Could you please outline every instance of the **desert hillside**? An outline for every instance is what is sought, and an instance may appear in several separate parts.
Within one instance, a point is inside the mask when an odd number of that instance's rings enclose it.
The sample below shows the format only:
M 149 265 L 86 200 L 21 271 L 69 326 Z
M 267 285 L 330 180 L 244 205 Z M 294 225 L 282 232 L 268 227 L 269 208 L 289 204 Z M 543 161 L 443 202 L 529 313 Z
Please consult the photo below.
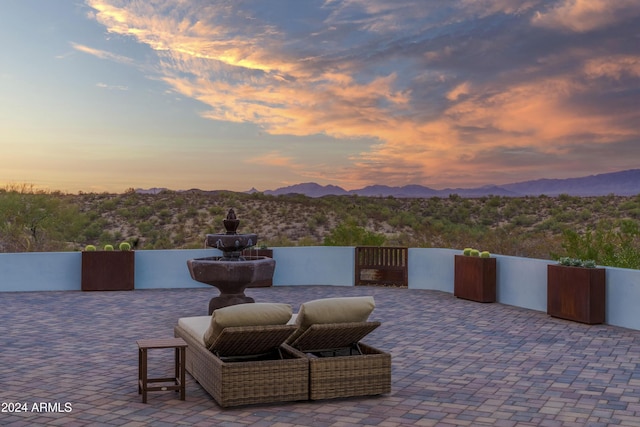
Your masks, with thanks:
M 77 242 L 79 248 L 88 243 L 101 244 L 126 240 L 134 242 L 137 249 L 172 248 L 201 248 L 206 234 L 223 232 L 222 221 L 229 208 L 233 208 L 241 221 L 239 232 L 259 234 L 259 245 L 273 246 L 322 245 L 327 237 L 339 233 L 347 234 L 354 229 L 361 229 L 384 238 L 384 244 L 414 247 L 443 247 L 460 248 L 472 246 L 500 254 L 546 258 L 562 252 L 563 235 L 566 229 L 580 232 L 600 226 L 618 227 L 620 220 L 637 224 L 640 217 L 640 197 L 602 196 L 598 197 L 546 196 L 517 198 L 493 196 L 477 198 L 464 198 L 454 195 L 448 198 L 408 199 L 360 197 L 356 196 L 331 196 L 312 198 L 300 195 L 268 196 L 261 193 L 207 192 L 195 190 L 187 192 L 164 191 L 158 194 L 141 194 L 131 191 L 124 194 L 83 194 L 72 197 L 72 202 L 90 219 L 82 241 Z
M 129 241 L 136 250 L 203 248 L 206 234 L 224 232 L 222 221 L 231 207 L 241 221 L 239 232 L 259 234 L 258 246 L 361 245 L 462 248 L 472 247 L 498 254 L 550 259 L 563 255 L 609 262 L 616 266 L 640 265 L 640 196 L 619 196 L 577 197 L 568 195 L 517 197 L 491 196 L 464 198 L 455 194 L 445 198 L 418 198 L 366 197 L 353 195 L 310 198 L 303 195 L 267 195 L 257 192 L 252 194 L 223 191 L 162 191 L 156 194 L 145 194 L 131 190 L 122 194 L 92 193 L 68 194 L 38 192 L 25 187 L 0 190 L 0 252 L 81 250 L 88 244 L 99 246 Z

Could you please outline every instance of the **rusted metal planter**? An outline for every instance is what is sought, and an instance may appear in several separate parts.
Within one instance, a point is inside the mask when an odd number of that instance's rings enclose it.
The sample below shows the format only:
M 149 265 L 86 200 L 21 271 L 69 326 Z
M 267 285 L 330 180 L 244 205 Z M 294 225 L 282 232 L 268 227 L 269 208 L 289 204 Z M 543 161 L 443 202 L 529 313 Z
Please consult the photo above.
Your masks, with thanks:
M 82 251 L 82 265 L 81 288 L 84 291 L 121 291 L 134 289 L 135 265 L 135 256 L 134 251 Z
M 550 264 L 547 269 L 547 313 L 553 317 L 589 324 L 598 324 L 605 322 L 606 286 L 606 273 L 604 268 L 587 268 Z
M 455 255 L 454 286 L 454 296 L 460 298 L 483 303 L 490 303 L 496 301 L 496 258 L 484 258 L 472 256 L 460 255 Z

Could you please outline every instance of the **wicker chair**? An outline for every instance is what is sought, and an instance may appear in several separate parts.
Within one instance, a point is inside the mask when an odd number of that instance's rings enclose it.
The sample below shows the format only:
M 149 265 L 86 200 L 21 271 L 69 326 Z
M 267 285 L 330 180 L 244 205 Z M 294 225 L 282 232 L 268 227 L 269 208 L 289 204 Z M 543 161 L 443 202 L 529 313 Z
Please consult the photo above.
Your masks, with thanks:
M 307 400 L 309 395 L 309 374 L 308 359 L 301 353 L 284 343 L 297 327 L 291 325 L 255 326 L 229 327 L 224 329 L 210 348 L 205 347 L 203 341 L 197 335 L 178 324 L 174 329 L 175 336 L 183 338 L 188 344 L 186 352 L 186 369 L 218 403 L 222 407 L 261 403 Z
M 290 343 L 292 347 L 306 354 L 309 361 L 309 399 L 314 400 L 358 396 L 375 395 L 391 392 L 391 355 L 359 341 L 379 326 L 381 322 L 355 322 L 353 323 L 313 324 Z

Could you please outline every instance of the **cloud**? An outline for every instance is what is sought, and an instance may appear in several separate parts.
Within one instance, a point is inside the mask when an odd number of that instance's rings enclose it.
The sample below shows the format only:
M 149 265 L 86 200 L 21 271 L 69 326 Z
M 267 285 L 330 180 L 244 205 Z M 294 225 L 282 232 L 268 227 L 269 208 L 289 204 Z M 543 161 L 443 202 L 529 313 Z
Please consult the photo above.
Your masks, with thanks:
M 281 168 L 284 167 L 294 167 L 295 165 L 291 156 L 283 156 L 281 153 L 273 151 L 259 156 L 249 157 L 245 159 L 245 163 L 254 164 L 273 166 Z
M 74 49 L 80 52 L 95 56 L 101 59 L 109 60 L 120 63 L 127 64 L 132 64 L 134 63 L 133 59 L 125 56 L 116 54 L 103 50 L 96 49 L 88 46 L 72 42 L 71 45 Z
M 620 21 L 635 20 L 637 26 L 637 17 L 640 16 L 640 4 L 635 0 L 564 0 L 547 11 L 537 12 L 533 20 L 533 24 L 545 27 L 562 29 L 566 29 L 577 32 L 585 32 L 599 29 L 619 23 Z
M 213 120 L 255 124 L 271 135 L 305 136 L 323 134 L 345 141 L 367 138 L 372 141 L 367 150 L 352 156 L 350 167 L 308 163 L 307 173 L 329 178 L 338 176 L 353 183 L 457 182 L 461 185 L 510 176 L 523 171 L 534 173 L 542 158 L 556 159 L 577 153 L 579 145 L 606 146 L 640 138 L 640 112 L 635 101 L 640 80 L 640 57 L 635 22 L 640 14 L 640 4 L 635 0 L 435 0 L 427 3 L 417 0 L 349 0 L 249 2 L 178 2 L 168 1 L 132 2 L 86 0 L 93 9 L 92 18 L 104 25 L 109 33 L 128 37 L 155 50 L 155 72 L 175 93 L 198 100 L 207 106 L 202 116 Z M 272 154 L 263 161 L 294 170 L 305 169 L 303 162 Z M 127 57 L 74 44 L 75 49 L 122 63 Z M 602 165 L 610 170 L 626 163 L 627 159 L 612 153 Z M 562 177 L 567 171 L 559 167 L 550 176 Z
M 104 83 L 100 82 L 95 85 L 98 87 L 106 89 L 113 90 L 127 91 L 130 89 L 126 86 L 120 85 L 111 85 Z

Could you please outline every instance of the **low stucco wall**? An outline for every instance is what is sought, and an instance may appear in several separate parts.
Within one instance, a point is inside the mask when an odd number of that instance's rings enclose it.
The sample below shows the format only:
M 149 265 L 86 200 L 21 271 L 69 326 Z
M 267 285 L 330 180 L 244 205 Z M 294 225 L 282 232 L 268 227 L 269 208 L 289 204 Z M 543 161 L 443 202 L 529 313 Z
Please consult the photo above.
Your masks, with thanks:
M 15 291 L 79 291 L 81 287 L 81 252 L 55 252 L 51 253 L 0 253 L 0 292 Z M 315 285 L 354 286 L 355 280 L 354 247 L 322 247 L 291 247 L 273 248 L 276 265 L 273 282 L 274 286 Z M 551 261 L 497 255 L 497 301 L 501 303 L 546 312 L 546 297 L 547 266 Z M 166 250 L 136 251 L 135 289 L 208 287 L 191 279 L 186 263 L 188 259 L 221 255 L 215 248 L 194 250 Z M 640 330 L 640 271 L 607 267 L 606 320 L 608 324 Z M 410 248 L 408 252 L 409 289 L 427 289 L 453 293 L 454 273 L 454 254 L 460 254 L 459 250 L 432 248 Z
M 273 256 L 276 261 L 276 267 L 273 280 L 274 285 L 320 285 L 353 286 L 355 282 L 355 256 L 353 247 L 339 247 L 320 246 L 316 247 L 285 247 L 273 248 Z
M 497 255 L 496 290 L 497 301 L 501 303 L 541 311 L 546 311 L 546 267 L 551 261 Z M 461 254 L 459 250 L 432 248 L 409 248 L 409 288 L 437 290 L 450 293 L 454 293 L 454 255 Z
M 190 275 L 187 265 L 187 260 L 197 258 L 201 258 L 215 256 L 221 256 L 221 252 L 216 249 L 200 249 L 196 250 L 166 250 L 136 251 L 135 268 L 135 289 L 171 288 L 210 287 L 210 286 L 193 280 Z
M 59 291 L 80 290 L 81 276 L 81 252 L 35 252 L 33 253 L 0 253 L 0 291 L 49 291 L 54 290 Z
M 640 270 L 634 270 L 606 267 L 606 323 L 633 329 L 640 330 Z

